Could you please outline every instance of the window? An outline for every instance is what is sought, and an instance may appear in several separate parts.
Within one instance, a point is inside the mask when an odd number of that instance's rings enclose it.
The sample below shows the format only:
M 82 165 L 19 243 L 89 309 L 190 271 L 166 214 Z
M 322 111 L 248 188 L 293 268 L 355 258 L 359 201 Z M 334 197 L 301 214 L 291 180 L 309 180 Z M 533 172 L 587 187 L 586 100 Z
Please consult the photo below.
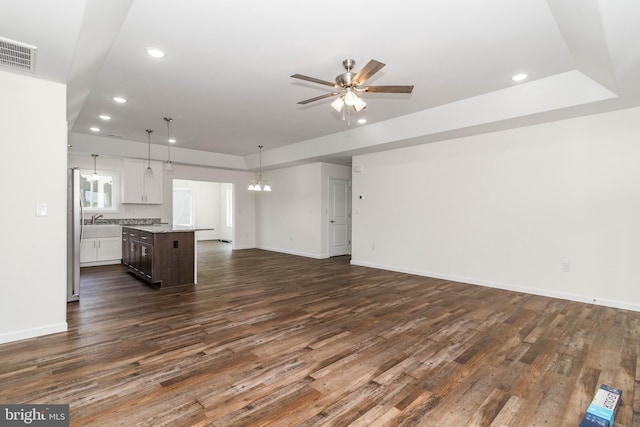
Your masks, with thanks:
M 117 187 L 116 174 L 104 171 L 98 171 L 96 180 L 92 170 L 80 170 L 80 184 L 81 200 L 83 208 L 90 211 L 109 211 L 113 212 L 117 211 L 117 203 L 116 199 L 117 193 Z
M 191 189 L 187 188 L 173 188 L 173 224 L 183 226 L 193 226 L 194 213 L 193 212 L 193 194 Z
M 233 227 L 233 211 L 232 207 L 233 203 L 232 194 L 232 189 L 227 189 L 226 192 L 226 226 L 229 227 Z

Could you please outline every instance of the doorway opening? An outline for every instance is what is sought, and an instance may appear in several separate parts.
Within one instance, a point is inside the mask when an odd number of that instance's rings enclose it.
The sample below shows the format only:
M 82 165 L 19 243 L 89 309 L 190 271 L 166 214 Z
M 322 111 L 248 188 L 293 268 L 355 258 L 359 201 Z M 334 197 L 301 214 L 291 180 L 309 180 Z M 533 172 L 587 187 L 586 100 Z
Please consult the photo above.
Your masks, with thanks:
M 188 226 L 196 228 L 207 228 L 212 230 L 196 231 L 195 236 L 197 241 L 212 240 L 232 244 L 235 229 L 234 218 L 234 184 L 226 183 L 173 179 L 173 207 L 172 224 Z

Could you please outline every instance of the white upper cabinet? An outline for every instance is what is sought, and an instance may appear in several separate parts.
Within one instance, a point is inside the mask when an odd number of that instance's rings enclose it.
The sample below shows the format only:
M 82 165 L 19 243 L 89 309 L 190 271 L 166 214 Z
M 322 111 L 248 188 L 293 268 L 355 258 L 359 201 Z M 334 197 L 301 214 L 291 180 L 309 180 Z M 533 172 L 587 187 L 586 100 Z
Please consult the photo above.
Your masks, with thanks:
M 163 163 L 159 161 L 151 161 L 150 165 L 153 171 L 153 175 L 147 175 L 146 172 L 148 161 L 136 159 L 123 159 L 122 172 L 122 203 L 139 204 L 163 204 Z

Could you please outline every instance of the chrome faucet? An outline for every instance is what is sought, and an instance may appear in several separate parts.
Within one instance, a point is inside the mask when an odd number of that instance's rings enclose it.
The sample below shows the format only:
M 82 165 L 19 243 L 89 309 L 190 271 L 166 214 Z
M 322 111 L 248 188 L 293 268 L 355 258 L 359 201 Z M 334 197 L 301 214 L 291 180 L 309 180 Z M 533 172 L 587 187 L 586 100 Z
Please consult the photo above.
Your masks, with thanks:
M 101 214 L 95 214 L 93 215 L 92 216 L 92 220 L 91 218 L 92 224 L 95 224 L 96 220 L 103 217 L 103 215 Z

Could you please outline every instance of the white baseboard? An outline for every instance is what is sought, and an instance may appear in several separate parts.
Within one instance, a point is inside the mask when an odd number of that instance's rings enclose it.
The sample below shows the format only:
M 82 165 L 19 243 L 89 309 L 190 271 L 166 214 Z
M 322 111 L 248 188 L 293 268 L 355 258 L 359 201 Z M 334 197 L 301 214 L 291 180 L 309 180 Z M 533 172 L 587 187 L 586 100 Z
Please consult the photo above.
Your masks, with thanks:
M 469 284 L 525 293 L 535 295 L 561 299 L 622 309 L 640 312 L 640 305 L 621 301 L 598 298 L 593 296 L 574 294 L 555 291 L 547 289 L 526 287 L 505 283 L 483 280 L 467 277 L 443 274 L 433 272 L 410 269 L 405 269 L 392 266 L 358 261 L 352 259 L 350 264 L 361 266 L 392 271 L 452 281 Z
M 270 247 L 261 246 L 257 246 L 257 249 L 283 253 L 293 255 L 300 256 L 317 259 L 325 259 L 329 256 L 323 256 L 319 254 L 310 253 L 297 251 L 293 251 L 285 249 Z
M 117 260 L 98 261 L 90 262 L 85 262 L 80 264 L 80 267 L 89 267 L 107 265 L 112 265 L 121 264 L 123 260 L 119 259 L 115 259 Z
M 67 332 L 68 326 L 66 322 L 62 323 L 44 326 L 42 327 L 0 334 L 0 344 L 5 343 L 41 336 L 50 334 L 62 332 Z

